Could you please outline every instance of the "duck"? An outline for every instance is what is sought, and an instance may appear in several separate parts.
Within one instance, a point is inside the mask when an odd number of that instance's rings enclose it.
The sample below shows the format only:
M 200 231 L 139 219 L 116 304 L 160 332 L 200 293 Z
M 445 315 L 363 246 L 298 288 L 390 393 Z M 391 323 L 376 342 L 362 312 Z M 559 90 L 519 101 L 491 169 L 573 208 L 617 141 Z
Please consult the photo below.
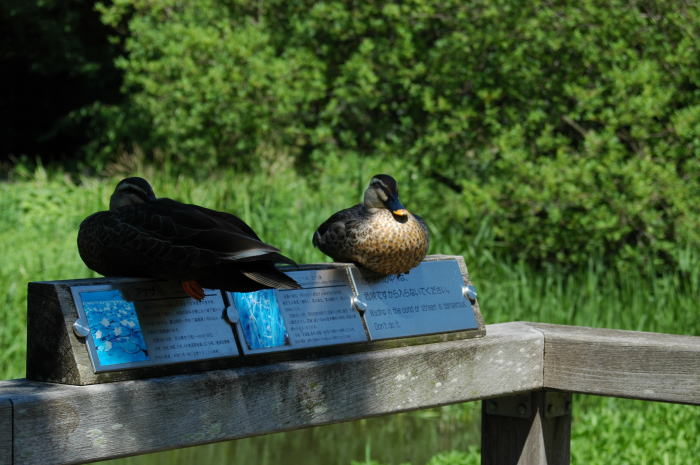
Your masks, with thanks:
M 406 274 L 423 260 L 429 250 L 429 232 L 425 221 L 419 216 L 408 211 L 399 200 L 397 182 L 391 175 L 379 174 L 372 177 L 364 193 L 363 202 L 335 213 L 319 226 L 313 235 L 312 241 L 313 245 L 337 262 L 352 262 L 379 275 L 397 275 Z
M 150 184 L 142 177 L 128 177 L 119 182 L 110 198 L 109 210 L 94 213 L 81 222 L 77 238 L 78 253 L 88 268 L 107 277 L 128 276 L 180 281 L 185 292 L 199 301 L 205 297 L 204 288 L 238 292 L 251 292 L 264 289 L 300 289 L 300 284 L 275 267 L 276 262 L 297 265 L 293 260 L 281 254 L 279 249 L 262 241 L 250 226 L 235 215 L 165 198 L 157 198 Z

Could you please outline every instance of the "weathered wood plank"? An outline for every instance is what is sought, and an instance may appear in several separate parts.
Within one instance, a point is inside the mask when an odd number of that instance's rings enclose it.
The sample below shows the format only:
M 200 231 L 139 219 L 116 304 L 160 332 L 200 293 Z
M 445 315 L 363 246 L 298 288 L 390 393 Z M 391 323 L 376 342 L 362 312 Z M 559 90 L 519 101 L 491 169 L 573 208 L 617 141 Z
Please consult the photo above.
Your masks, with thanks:
M 0 465 L 12 465 L 12 446 L 13 440 L 12 429 L 12 403 L 10 399 L 0 397 Z
M 482 465 L 568 465 L 570 460 L 571 406 L 571 397 L 570 393 L 539 391 L 482 401 Z
M 691 404 L 700 404 L 700 337 L 664 334 L 531 323 L 531 326 L 542 331 L 545 338 L 545 356 L 544 387 L 584 393 Z
M 281 431 L 451 403 L 505 395 L 537 389 L 542 386 L 543 340 L 540 332 L 522 324 L 509 323 L 488 326 L 485 338 L 430 344 L 302 361 L 292 361 L 257 367 L 247 367 L 151 379 L 85 386 L 58 385 L 20 380 L 0 382 L 0 396 L 11 397 L 14 404 L 14 452 L 16 465 L 77 463 Z

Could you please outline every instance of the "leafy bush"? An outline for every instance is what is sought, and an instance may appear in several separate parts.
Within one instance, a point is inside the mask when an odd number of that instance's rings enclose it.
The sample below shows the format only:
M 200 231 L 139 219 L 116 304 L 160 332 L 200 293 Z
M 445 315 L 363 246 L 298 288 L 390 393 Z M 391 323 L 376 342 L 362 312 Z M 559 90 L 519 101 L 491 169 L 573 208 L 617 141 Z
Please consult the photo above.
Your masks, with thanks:
M 153 127 L 138 143 L 173 160 L 184 169 L 205 171 L 216 165 L 256 166 L 261 160 L 289 155 L 310 172 L 328 160 L 350 154 L 405 158 L 421 176 L 432 175 L 461 194 L 461 199 L 448 217 L 465 234 L 475 235 L 471 225 L 486 218 L 492 240 L 507 253 L 533 260 L 582 264 L 592 255 L 651 256 L 673 261 L 677 242 L 699 247 L 700 141 L 700 5 L 696 2 L 615 0 L 604 4 L 591 0 L 548 3 L 490 0 L 472 2 L 423 0 L 395 3 L 249 1 L 116 0 L 101 9 L 106 24 L 128 24 L 127 56 L 119 62 L 136 113 L 145 116 Z

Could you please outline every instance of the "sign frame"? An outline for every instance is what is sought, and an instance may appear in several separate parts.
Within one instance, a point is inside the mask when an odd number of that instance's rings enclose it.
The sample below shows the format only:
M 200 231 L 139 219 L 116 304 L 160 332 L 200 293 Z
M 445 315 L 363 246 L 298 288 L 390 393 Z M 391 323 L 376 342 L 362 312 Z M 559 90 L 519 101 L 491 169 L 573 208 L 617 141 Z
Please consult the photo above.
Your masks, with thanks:
M 164 376 L 276 362 L 344 354 L 479 337 L 483 336 L 486 332 L 475 290 L 472 285 L 462 256 L 432 255 L 425 258 L 425 262 L 447 260 L 457 262 L 479 328 L 421 335 L 410 335 L 394 339 L 370 339 L 363 317 L 363 330 L 367 337 L 364 341 L 331 345 L 294 346 L 283 351 L 248 351 L 244 353 L 237 327 L 238 315 L 232 307 L 226 307 L 227 297 L 223 291 L 211 291 L 221 299 L 221 317 L 236 341 L 239 355 L 166 364 L 136 366 L 128 369 L 123 369 L 116 365 L 110 367 L 111 371 L 95 371 L 88 348 L 89 327 L 84 315 L 80 315 L 73 294 L 73 288 L 84 286 L 110 286 L 101 289 L 119 288 L 134 285 L 144 286 L 163 285 L 166 281 L 130 277 L 98 278 L 30 282 L 28 288 L 26 378 L 30 380 L 75 385 L 85 385 Z M 313 270 L 337 270 L 350 276 L 350 270 L 356 265 L 344 263 L 318 263 L 280 267 L 281 271 L 292 273 Z M 346 306 L 361 315 L 367 308 L 354 287 Z M 179 288 L 178 282 L 168 284 Z
M 230 320 L 234 322 L 241 349 L 244 355 L 275 353 L 311 349 L 319 349 L 341 345 L 367 343 L 369 339 L 362 316 L 351 305 L 353 294 L 344 270 L 340 267 L 330 267 L 304 270 L 289 270 L 285 273 L 299 282 L 303 289 L 295 290 L 266 290 L 253 293 L 243 293 L 225 292 L 229 307 Z M 284 337 L 280 334 L 268 338 L 275 341 L 269 345 L 256 347 L 248 330 L 249 325 L 248 321 L 257 319 L 248 317 L 251 313 L 246 302 L 250 299 L 268 299 L 263 310 L 272 324 L 264 323 L 264 330 L 270 331 L 274 327 L 284 332 Z
M 354 295 L 353 304 L 363 315 L 363 319 L 370 341 L 378 341 L 408 338 L 477 330 L 484 325 L 470 298 L 473 287 L 469 286 L 457 260 L 425 260 L 407 274 L 400 275 L 378 276 L 354 266 L 347 266 L 346 270 Z M 392 302 L 405 302 L 399 307 L 386 304 Z M 431 282 L 425 278 L 429 273 L 438 276 L 430 276 Z M 459 315 L 451 310 L 464 309 Z M 432 319 L 437 312 L 442 318 Z
M 231 325 L 223 318 L 224 304 L 220 290 L 205 289 L 205 298 L 201 301 L 196 301 L 169 282 L 160 281 L 136 282 L 75 286 L 70 287 L 78 317 L 72 326 L 76 335 L 84 339 L 94 373 L 99 373 L 213 360 L 241 356 Z M 204 313 L 210 314 L 196 317 L 197 321 L 187 318 L 187 310 L 183 311 L 183 305 L 174 305 L 161 312 L 158 319 L 149 314 L 150 324 L 143 321 L 146 312 L 156 312 L 145 302 L 160 302 L 181 300 L 184 307 L 205 306 Z M 110 309 L 88 309 L 92 302 L 111 302 Z M 178 354 L 176 350 L 188 346 L 199 350 L 196 355 Z M 205 352 L 211 343 L 209 335 L 228 339 L 216 339 L 216 351 Z M 135 346 L 141 350 L 133 352 L 133 360 L 129 360 L 129 350 L 121 349 L 123 345 Z M 122 334 L 133 335 L 136 341 L 111 342 L 123 339 Z M 99 323 L 94 320 L 101 313 L 107 313 Z M 193 326 L 198 330 L 197 334 L 186 334 Z M 98 294 L 113 298 L 100 300 Z M 202 310 L 189 308 L 189 312 L 197 312 Z M 114 351 L 117 355 L 108 355 L 108 351 Z M 219 319 L 211 318 L 218 312 Z M 168 294 L 163 295 L 164 288 Z

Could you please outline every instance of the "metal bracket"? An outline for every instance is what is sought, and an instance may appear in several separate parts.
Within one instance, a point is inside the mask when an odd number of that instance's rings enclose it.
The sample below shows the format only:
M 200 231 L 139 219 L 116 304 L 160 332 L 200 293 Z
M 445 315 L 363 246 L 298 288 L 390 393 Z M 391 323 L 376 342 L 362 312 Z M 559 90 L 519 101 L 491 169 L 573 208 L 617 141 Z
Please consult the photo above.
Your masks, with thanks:
M 502 416 L 520 418 L 529 418 L 533 412 L 533 393 L 522 394 L 484 400 L 485 412 L 490 415 Z M 571 394 L 566 392 L 552 391 L 544 391 L 544 397 L 543 414 L 545 418 L 552 418 L 571 414 Z
M 484 400 L 485 410 L 487 414 L 491 415 L 511 417 L 522 418 L 529 418 L 532 413 L 532 397 L 530 393 L 528 393 L 510 396 Z
M 359 298 L 359 294 L 358 287 L 354 274 L 355 268 L 353 264 L 347 264 L 345 268 L 353 296 L 351 298 L 351 303 L 352 307 L 362 315 L 365 313 L 368 308 L 367 303 L 363 301 Z
M 354 264 L 347 263 L 349 264 L 345 264 L 346 275 L 347 275 L 351 290 L 355 295 L 359 294 L 358 287 L 355 277 L 354 272 L 355 267 Z
M 571 393 L 554 391 L 546 391 L 544 397 L 545 402 L 544 411 L 545 417 L 548 418 L 570 415 L 572 407 L 571 397 Z

